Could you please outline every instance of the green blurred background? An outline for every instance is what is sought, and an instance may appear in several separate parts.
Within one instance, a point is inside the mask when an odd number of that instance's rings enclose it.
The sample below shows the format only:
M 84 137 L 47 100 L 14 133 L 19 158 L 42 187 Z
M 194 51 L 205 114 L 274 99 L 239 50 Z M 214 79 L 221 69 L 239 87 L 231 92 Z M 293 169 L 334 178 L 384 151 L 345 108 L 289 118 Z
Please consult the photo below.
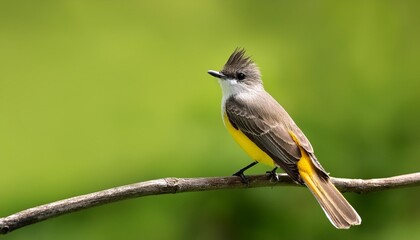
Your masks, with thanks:
M 310 139 L 320 161 L 333 176 L 355 178 L 383 177 L 419 171 L 420 139 L 420 5 L 418 1 L 191 1 L 0 1 L 0 216 L 5 216 L 32 206 L 125 184 L 165 177 L 228 176 L 251 161 L 234 142 L 223 127 L 220 115 L 221 92 L 216 81 L 205 72 L 209 69 L 219 70 L 236 46 L 245 47 L 261 69 L 266 88 L 288 111 Z M 346 231 L 334 230 L 309 192 L 304 188 L 280 187 L 192 193 L 146 197 L 107 205 L 63 216 L 23 228 L 7 235 L 6 239 L 316 239 L 397 239 L 411 239 L 420 236 L 420 192 L 418 188 L 393 190 L 361 195 L 350 193 L 344 194 L 363 217 L 362 225 Z M 254 174 L 269 170 L 264 166 L 257 166 L 247 173 Z

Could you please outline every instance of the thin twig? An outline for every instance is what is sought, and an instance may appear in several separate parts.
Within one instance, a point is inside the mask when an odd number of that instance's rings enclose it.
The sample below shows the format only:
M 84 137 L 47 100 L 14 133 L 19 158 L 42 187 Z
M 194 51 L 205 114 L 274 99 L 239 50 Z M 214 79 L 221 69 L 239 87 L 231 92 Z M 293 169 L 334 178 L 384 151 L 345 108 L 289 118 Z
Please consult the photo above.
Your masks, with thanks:
M 274 186 L 301 186 L 294 182 L 285 174 L 279 174 L 279 181 L 272 181 L 268 175 L 258 175 L 248 176 L 249 181 L 248 185 L 243 184 L 238 177 L 187 178 L 166 178 L 142 182 L 113 188 L 84 195 L 74 197 L 31 208 L 8 216 L 0 219 L 0 234 L 5 234 L 19 228 L 61 215 L 104 204 L 132 198 L 163 194 L 200 191 L 241 188 L 250 188 Z M 359 179 L 331 178 L 333 182 L 341 192 L 351 192 L 364 193 L 411 186 L 420 186 L 420 173 L 415 173 L 386 178 L 372 179 L 365 180 Z

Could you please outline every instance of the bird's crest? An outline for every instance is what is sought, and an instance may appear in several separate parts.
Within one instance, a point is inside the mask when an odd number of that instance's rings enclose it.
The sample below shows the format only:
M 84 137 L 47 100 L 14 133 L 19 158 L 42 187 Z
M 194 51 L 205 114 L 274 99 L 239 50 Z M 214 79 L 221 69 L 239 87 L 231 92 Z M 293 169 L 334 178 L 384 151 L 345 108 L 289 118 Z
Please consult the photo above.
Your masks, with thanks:
M 241 69 L 246 67 L 254 63 L 250 57 L 245 55 L 246 52 L 245 49 L 241 48 L 236 48 L 234 52 L 231 55 L 225 65 L 225 69 L 227 67 L 237 69 Z

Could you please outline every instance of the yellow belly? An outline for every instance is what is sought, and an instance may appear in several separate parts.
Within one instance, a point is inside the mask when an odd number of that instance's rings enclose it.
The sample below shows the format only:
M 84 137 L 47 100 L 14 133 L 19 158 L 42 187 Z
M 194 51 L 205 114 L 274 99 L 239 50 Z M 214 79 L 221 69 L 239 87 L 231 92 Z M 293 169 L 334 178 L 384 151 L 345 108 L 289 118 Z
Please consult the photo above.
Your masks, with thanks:
M 224 122 L 226 127 L 228 131 L 233 137 L 235 140 L 243 149 L 250 157 L 256 161 L 263 163 L 270 166 L 270 167 L 274 167 L 275 165 L 273 160 L 253 142 L 241 131 L 234 128 L 230 122 L 226 114 L 224 114 Z

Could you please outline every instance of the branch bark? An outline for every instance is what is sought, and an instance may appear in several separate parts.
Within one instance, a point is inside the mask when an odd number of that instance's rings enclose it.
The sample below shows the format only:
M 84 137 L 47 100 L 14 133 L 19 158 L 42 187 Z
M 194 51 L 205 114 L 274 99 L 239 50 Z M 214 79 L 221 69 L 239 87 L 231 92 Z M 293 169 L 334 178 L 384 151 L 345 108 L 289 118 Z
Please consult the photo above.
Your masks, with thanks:
M 21 211 L 0 219 L 0 234 L 5 234 L 22 227 L 65 214 L 96 206 L 132 198 L 172 193 L 203 191 L 227 189 L 267 187 L 282 186 L 286 185 L 291 186 L 301 186 L 292 181 L 286 174 L 278 174 L 279 181 L 272 181 L 268 175 L 258 175 L 248 176 L 249 181 L 249 185 L 244 185 L 238 177 L 187 178 L 165 178 L 136 183 L 78 196 L 38 206 Z M 370 179 L 365 180 L 357 179 L 335 178 L 331 177 L 331 179 L 338 189 L 343 192 L 349 192 L 364 193 L 411 186 L 420 186 L 420 172 L 386 178 Z

